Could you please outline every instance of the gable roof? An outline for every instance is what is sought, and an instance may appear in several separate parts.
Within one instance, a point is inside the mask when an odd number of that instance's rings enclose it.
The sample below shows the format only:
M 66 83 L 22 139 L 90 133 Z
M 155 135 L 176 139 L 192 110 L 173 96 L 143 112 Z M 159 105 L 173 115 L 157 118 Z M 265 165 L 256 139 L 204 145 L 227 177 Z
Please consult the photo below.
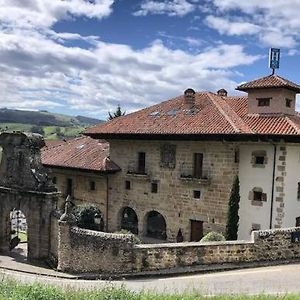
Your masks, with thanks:
M 87 137 L 80 137 L 75 139 L 60 141 L 46 141 L 46 146 L 42 148 L 41 154 L 43 166 L 51 167 L 75 169 L 83 171 L 88 171 L 104 173 L 111 173 L 121 170 L 114 162 L 109 159 L 109 145 L 107 141 L 101 140 L 97 140 Z
M 279 76 L 275 74 L 264 77 L 239 85 L 236 89 L 242 91 L 248 91 L 253 89 L 272 88 L 286 88 L 292 90 L 296 92 L 300 92 L 300 87 L 299 85 Z

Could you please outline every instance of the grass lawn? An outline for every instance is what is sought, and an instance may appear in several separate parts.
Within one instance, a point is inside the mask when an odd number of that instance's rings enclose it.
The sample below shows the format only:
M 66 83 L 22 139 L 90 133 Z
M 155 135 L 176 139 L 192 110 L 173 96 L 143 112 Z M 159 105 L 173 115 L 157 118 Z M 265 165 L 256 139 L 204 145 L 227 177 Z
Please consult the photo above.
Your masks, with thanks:
M 36 284 L 26 285 L 12 281 L 2 280 L 0 283 L 0 300 L 194 300 L 198 299 L 229 300 L 273 300 L 282 299 L 289 300 L 300 299 L 300 295 L 266 296 L 268 295 L 250 296 L 229 296 L 205 297 L 198 294 L 166 295 L 156 294 L 144 292 L 138 293 L 129 291 L 125 289 L 106 288 L 102 290 L 87 292 L 81 291 L 63 290 L 58 288 Z
M 19 237 L 21 241 L 19 242 L 27 242 L 27 233 L 21 232 L 19 232 L 18 237 Z

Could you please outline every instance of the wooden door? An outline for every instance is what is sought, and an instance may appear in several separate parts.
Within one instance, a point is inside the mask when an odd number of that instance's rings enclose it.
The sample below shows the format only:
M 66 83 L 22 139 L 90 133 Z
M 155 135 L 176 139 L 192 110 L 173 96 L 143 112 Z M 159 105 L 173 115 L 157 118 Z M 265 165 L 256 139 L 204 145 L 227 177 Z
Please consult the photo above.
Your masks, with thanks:
M 200 240 L 203 236 L 203 221 L 201 221 L 191 220 L 191 241 L 200 241 Z

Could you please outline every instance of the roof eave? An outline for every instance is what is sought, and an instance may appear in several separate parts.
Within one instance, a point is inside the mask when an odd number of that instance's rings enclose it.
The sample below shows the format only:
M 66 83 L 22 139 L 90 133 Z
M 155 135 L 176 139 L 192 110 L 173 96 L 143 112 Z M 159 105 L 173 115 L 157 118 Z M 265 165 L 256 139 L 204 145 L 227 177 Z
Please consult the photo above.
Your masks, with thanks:
M 101 138 L 109 140 L 167 140 L 183 140 L 198 141 L 202 140 L 207 141 L 230 141 L 234 142 L 245 141 L 255 141 L 253 142 L 262 141 L 268 141 L 276 142 L 283 141 L 295 143 L 300 143 L 300 135 L 294 134 L 268 134 L 246 133 L 234 133 L 226 134 L 222 133 L 208 134 L 154 134 L 148 133 L 140 134 L 134 133 L 130 134 L 126 133 L 90 133 L 86 135 L 88 135 L 92 138 L 97 139 Z
M 300 93 L 300 88 L 284 86 L 269 86 L 267 87 L 237 87 L 235 90 L 246 92 L 253 90 L 271 89 L 281 89 L 283 88 L 294 91 L 297 93 Z
M 61 169 L 67 170 L 78 171 L 86 173 L 91 173 L 101 175 L 113 174 L 117 172 L 121 171 L 121 168 L 116 169 L 112 170 L 104 170 L 88 169 L 77 167 L 71 167 L 67 166 L 55 165 L 47 164 L 43 163 L 43 166 L 47 168 L 56 169 L 58 169 L 63 170 Z

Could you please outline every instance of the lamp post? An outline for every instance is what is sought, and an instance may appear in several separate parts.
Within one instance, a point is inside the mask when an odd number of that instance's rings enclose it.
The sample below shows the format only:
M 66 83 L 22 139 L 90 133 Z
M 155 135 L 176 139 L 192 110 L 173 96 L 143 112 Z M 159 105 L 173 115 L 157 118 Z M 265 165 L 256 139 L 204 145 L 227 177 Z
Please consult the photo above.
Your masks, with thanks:
M 101 230 L 101 225 L 100 227 L 102 218 L 101 213 L 100 215 L 97 211 L 94 216 L 94 221 L 96 225 L 97 229 L 97 230 Z

